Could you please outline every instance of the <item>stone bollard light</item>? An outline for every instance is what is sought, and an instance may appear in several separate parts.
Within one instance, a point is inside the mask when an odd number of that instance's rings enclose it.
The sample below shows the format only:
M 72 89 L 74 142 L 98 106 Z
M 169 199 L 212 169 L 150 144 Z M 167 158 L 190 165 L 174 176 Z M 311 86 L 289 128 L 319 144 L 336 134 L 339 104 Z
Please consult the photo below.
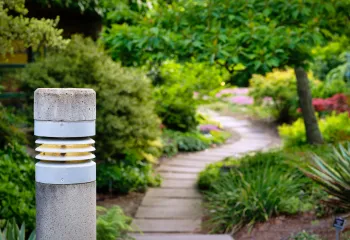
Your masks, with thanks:
M 34 135 L 40 137 L 35 143 L 39 145 L 36 149 L 39 153 L 36 157 L 39 161 L 36 165 L 36 232 L 37 240 L 96 240 L 96 164 L 92 160 L 96 156 L 90 152 L 95 151 L 94 142 L 90 137 L 95 135 L 96 103 L 96 95 L 93 89 L 47 88 L 38 88 L 34 94 Z

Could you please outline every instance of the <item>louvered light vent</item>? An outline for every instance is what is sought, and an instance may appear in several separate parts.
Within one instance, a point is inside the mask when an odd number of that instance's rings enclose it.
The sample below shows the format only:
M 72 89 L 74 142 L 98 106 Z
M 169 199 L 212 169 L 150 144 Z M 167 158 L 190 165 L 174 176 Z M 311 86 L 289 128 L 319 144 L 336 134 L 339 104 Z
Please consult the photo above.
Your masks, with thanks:
M 35 143 L 40 145 L 35 150 L 41 153 L 36 156 L 36 160 L 37 159 L 41 161 L 66 162 L 71 161 L 75 163 L 78 161 L 87 161 L 95 158 L 95 155 L 90 152 L 95 151 L 94 145 L 95 141 L 90 138 L 81 138 L 71 139 L 73 138 L 67 139 L 61 138 L 57 139 L 53 138 L 39 138 Z

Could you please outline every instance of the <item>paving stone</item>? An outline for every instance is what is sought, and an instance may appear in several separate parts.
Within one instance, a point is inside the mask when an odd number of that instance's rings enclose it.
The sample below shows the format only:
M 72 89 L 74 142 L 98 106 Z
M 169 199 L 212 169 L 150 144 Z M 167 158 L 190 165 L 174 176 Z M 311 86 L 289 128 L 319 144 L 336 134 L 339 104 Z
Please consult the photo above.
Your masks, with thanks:
M 193 206 L 200 206 L 201 204 L 201 199 L 188 199 L 168 198 L 155 198 L 147 196 L 145 196 L 141 204 L 141 206 L 160 206 L 175 207 L 180 205 Z
M 199 192 L 195 189 L 170 189 L 156 188 L 152 188 L 148 190 L 146 196 L 151 197 L 155 197 L 174 198 L 201 198 L 201 196 Z
M 163 177 L 165 179 L 180 179 L 178 180 L 185 179 L 197 179 L 197 174 L 195 173 L 182 173 L 166 172 L 160 172 L 161 177 Z
M 197 205 L 189 205 L 185 204 L 182 202 L 181 204 L 177 204 L 171 207 L 167 206 L 141 206 L 139 207 L 135 217 L 138 219 L 200 219 L 202 216 L 201 211 L 202 213 L 201 204 Z
M 161 186 L 163 188 L 195 188 L 196 186 L 196 179 L 183 179 L 179 180 L 171 179 L 163 179 Z
M 187 160 L 184 160 L 180 161 L 168 161 L 164 163 L 164 165 L 179 166 L 191 167 L 196 168 L 203 168 L 203 169 L 209 164 L 211 163 L 207 162 L 195 161 Z
M 195 230 L 199 230 L 201 226 L 201 221 L 200 219 L 196 220 L 180 220 L 158 219 L 135 219 L 132 223 L 132 227 L 136 232 L 138 228 L 140 230 L 144 233 L 191 233 Z
M 204 161 L 212 162 L 214 161 L 218 161 L 222 159 L 220 156 L 213 156 L 207 155 L 204 153 L 198 153 L 197 155 L 193 155 L 183 156 L 184 157 L 173 159 L 177 161 L 177 160 L 181 161 L 183 160 L 187 160 Z
M 148 234 L 146 235 L 131 235 L 137 240 L 233 240 L 233 238 L 231 236 L 227 235 L 209 235 L 195 234 L 187 235 L 163 234 L 162 235 L 156 234 L 158 235 L 152 234 L 153 235 Z
M 160 172 L 167 172 L 184 173 L 198 173 L 202 171 L 204 169 L 202 168 L 195 168 L 183 167 L 167 165 L 161 165 L 157 170 Z

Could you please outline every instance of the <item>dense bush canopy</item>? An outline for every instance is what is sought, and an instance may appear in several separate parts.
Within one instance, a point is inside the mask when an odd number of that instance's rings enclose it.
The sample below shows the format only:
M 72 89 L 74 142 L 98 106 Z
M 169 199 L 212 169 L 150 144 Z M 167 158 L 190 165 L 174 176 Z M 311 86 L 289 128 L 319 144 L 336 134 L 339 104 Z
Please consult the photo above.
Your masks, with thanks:
M 49 54 L 46 58 L 41 61 L 28 65 L 21 76 L 25 89 L 33 92 L 36 88 L 45 87 L 54 87 L 91 88 L 95 90 L 97 94 L 97 133 L 96 137 L 97 151 L 97 156 L 99 160 L 116 160 L 124 155 L 133 151 L 137 154 L 144 154 L 150 151 L 153 146 L 152 142 L 156 140 L 159 135 L 159 122 L 154 112 L 154 105 L 151 99 L 151 89 L 150 82 L 141 71 L 134 69 L 122 68 L 118 63 L 114 63 L 109 57 L 90 40 L 75 36 L 65 50 L 58 53 Z

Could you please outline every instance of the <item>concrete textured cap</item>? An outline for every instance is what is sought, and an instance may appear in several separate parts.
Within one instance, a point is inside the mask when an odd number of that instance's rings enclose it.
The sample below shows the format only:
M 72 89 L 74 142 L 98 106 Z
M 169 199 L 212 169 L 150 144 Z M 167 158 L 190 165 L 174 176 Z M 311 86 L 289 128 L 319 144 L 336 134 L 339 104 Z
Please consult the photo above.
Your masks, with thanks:
M 96 95 L 95 91 L 91 89 L 75 88 L 38 88 L 34 93 L 34 119 L 44 121 L 65 121 L 69 122 L 82 121 L 90 121 L 96 119 Z

